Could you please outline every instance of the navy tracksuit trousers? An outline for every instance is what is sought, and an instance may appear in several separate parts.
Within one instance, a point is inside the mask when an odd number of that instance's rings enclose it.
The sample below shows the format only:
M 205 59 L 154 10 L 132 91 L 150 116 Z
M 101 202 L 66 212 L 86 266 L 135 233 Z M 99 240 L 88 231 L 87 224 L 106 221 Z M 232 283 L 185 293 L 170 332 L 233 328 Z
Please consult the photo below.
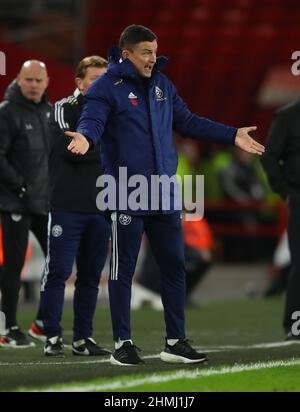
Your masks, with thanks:
M 48 251 L 41 289 L 41 302 L 44 318 L 44 322 L 47 338 L 62 335 L 60 324 L 63 309 L 65 284 L 67 280 L 71 275 L 73 264 L 76 258 L 77 270 L 77 276 L 73 301 L 74 311 L 73 341 L 91 337 L 93 333 L 92 321 L 96 306 L 101 273 L 105 263 L 110 233 L 110 224 L 103 214 L 83 213 L 73 213 L 55 212 L 49 214 L 48 231 Z
M 130 308 L 132 278 L 134 273 L 143 233 L 147 234 L 154 256 L 159 266 L 161 274 L 161 295 L 164 311 L 166 330 L 166 338 L 171 339 L 185 339 L 185 321 L 184 312 L 186 292 L 185 287 L 185 273 L 184 246 L 180 212 L 164 215 L 131 216 L 116 212 L 111 214 L 112 226 L 112 252 L 109 285 L 110 304 L 112 320 L 114 341 L 131 339 Z

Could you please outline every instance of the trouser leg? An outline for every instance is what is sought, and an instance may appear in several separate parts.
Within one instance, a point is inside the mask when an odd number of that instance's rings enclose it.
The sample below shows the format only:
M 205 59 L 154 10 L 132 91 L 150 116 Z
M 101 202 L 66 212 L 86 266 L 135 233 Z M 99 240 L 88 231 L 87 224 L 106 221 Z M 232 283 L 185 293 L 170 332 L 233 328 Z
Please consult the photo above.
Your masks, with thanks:
M 161 272 L 161 297 L 164 308 L 164 312 L 166 327 L 166 336 L 170 339 L 185 339 L 185 318 L 184 311 L 186 296 L 185 270 L 184 247 L 182 228 L 180 213 L 175 213 L 166 215 L 148 216 L 145 222 L 145 229 L 153 252 Z
M 155 259 L 149 243 L 147 242 L 146 246 L 145 255 L 141 269 L 137 280 L 138 284 L 148 289 L 157 294 L 161 295 L 160 284 L 160 271 Z
M 2 310 L 5 314 L 7 327 L 15 326 L 17 323 L 17 309 L 20 286 L 20 277 L 22 269 L 24 265 L 29 233 L 30 221 L 31 221 L 30 217 L 23 215 L 18 215 L 3 213 L 1 216 L 3 242 L 4 258 L 4 265 L 2 271 L 2 283 L 1 287 L 2 295 Z
M 41 284 L 41 304 L 46 335 L 48 339 L 54 336 L 60 336 L 62 332 L 60 325 L 64 302 L 65 283 L 72 273 L 72 268 L 78 249 L 83 226 L 81 218 L 78 214 L 66 213 L 51 213 L 49 217 L 48 228 L 48 250 L 45 269 Z
M 118 213 L 112 213 L 112 247 L 111 266 L 109 282 L 109 293 L 114 341 L 131 339 L 130 305 L 132 280 L 140 247 L 144 226 L 143 217 L 137 216 L 130 216 Z
M 93 319 L 97 302 L 99 285 L 101 274 L 106 260 L 110 230 L 110 226 L 108 221 L 103 214 L 91 214 L 88 218 L 87 226 L 81 238 L 80 244 L 77 257 L 77 277 L 75 285 L 74 302 L 73 300 L 74 312 L 74 341 L 75 341 L 93 336 Z

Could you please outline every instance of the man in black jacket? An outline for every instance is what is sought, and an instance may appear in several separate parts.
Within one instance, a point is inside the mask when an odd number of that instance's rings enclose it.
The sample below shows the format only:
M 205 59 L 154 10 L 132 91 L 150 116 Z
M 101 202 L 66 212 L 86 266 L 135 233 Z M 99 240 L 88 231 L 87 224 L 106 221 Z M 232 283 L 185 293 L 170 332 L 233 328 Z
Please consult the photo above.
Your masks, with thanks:
M 285 307 L 284 320 L 283 324 L 287 339 L 300 339 L 299 331 L 294 330 L 293 326 L 299 314 L 300 308 L 300 256 L 299 252 L 300 240 L 300 101 L 288 105 L 277 111 L 273 120 L 266 146 L 266 151 L 262 159 L 263 165 L 268 176 L 269 182 L 273 190 L 279 194 L 288 204 L 289 211 L 288 234 L 291 257 L 292 261 L 288 284 Z
M 110 225 L 104 214 L 99 212 L 96 205 L 97 190 L 96 181 L 102 172 L 99 159 L 99 147 L 89 153 L 85 158 L 76 156 L 67 150 L 70 140 L 64 134 L 64 130 L 75 130 L 83 105 L 83 96 L 92 82 L 107 70 L 107 61 L 99 56 L 90 56 L 82 60 L 78 67 L 75 80 L 78 88 L 72 96 L 63 99 L 55 104 L 55 122 L 53 126 L 50 165 L 51 202 L 49 220 L 49 247 L 46 267 L 42 281 L 41 294 L 41 300 L 44 318 L 45 332 L 48 337 L 43 351 L 46 356 L 63 356 L 64 352 L 62 333 L 60 322 L 63 309 L 65 284 L 72 272 L 72 268 L 75 258 L 77 265 L 77 277 L 75 285 L 74 302 L 74 318 L 72 351 L 74 355 L 93 356 L 109 355 L 110 352 L 98 346 L 93 338 L 93 327 L 92 323 L 97 301 L 100 277 L 106 259 L 110 229 Z
M 49 209 L 48 186 L 49 121 L 52 109 L 49 103 L 45 92 L 49 81 L 45 64 L 39 61 L 33 60 L 24 63 L 17 78 L 8 88 L 5 95 L 4 101 L 0 106 L 0 207 L 5 265 L 4 263 L 1 286 L 2 296 L 2 311 L 6 314 L 7 334 L 0 338 L 0 346 L 17 347 L 27 347 L 31 345 L 27 338 L 17 325 L 17 307 L 20 284 L 20 276 L 24 263 L 28 240 L 29 229 L 33 232 L 38 240 L 43 251 L 46 255 L 47 231 L 47 213 Z M 37 323 L 42 319 L 40 309 L 37 315 Z

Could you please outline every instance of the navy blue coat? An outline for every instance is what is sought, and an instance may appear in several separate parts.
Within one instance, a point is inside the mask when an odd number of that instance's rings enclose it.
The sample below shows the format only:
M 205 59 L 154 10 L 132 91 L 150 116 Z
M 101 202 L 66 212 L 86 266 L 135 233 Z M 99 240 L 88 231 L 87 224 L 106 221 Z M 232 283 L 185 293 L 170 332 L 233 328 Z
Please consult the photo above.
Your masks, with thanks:
M 85 98 L 84 106 L 77 130 L 85 136 L 94 146 L 101 141 L 101 155 L 105 174 L 113 175 L 118 182 L 119 167 L 127 167 L 128 178 L 134 175 L 144 175 L 149 183 L 152 175 L 166 175 L 170 177 L 176 174 L 178 159 L 173 140 L 173 130 L 183 135 L 196 139 L 228 144 L 234 144 L 237 129 L 220 124 L 198 116 L 190 111 L 187 106 L 177 93 L 176 89 L 172 82 L 160 71 L 167 62 L 165 57 L 158 58 L 152 73 L 151 79 L 143 79 L 137 72 L 133 65 L 128 59 L 120 63 L 118 55 L 110 57 L 109 70 L 92 84 Z M 136 214 L 155 213 L 143 211 L 134 212 Z

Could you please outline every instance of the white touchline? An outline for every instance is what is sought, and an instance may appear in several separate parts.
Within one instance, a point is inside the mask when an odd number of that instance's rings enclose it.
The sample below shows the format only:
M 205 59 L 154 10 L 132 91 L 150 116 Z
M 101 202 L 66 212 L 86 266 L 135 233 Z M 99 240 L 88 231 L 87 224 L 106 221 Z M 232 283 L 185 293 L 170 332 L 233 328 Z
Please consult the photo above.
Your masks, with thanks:
M 283 342 L 278 342 L 260 343 L 252 345 L 226 345 L 201 347 L 195 348 L 208 353 L 213 353 L 234 350 L 256 349 L 273 348 L 278 348 L 284 346 L 296 345 L 300 343 L 300 341 L 285 341 Z M 109 363 L 109 358 L 103 359 L 79 361 L 59 361 L 45 362 L 41 361 L 33 362 L 0 362 L 0 366 L 33 366 L 66 365 L 85 365 L 101 363 Z M 155 354 L 151 355 L 147 355 L 141 357 L 144 359 L 158 359 L 160 355 Z M 5 350 L 5 348 L 2 349 Z
M 274 348 L 294 345 L 300 344 L 300 340 L 298 341 L 289 341 L 273 342 L 257 344 L 249 345 L 224 345 L 207 347 L 196 347 L 196 349 L 200 351 L 204 351 L 207 353 L 214 353 L 233 350 L 261 349 L 266 348 Z M 91 360 L 79 361 L 54 361 L 21 362 L 0 362 L 0 366 L 33 366 L 66 365 L 91 364 L 95 364 L 108 363 L 110 362 L 108 358 L 104 359 Z M 159 358 L 159 354 L 151 354 L 141 357 L 144 359 L 155 359 Z M 5 347 L 0 351 L 5 350 Z M 67 346 L 71 347 L 70 345 Z
M 223 345 L 207 348 L 207 350 L 203 347 L 197 349 L 205 350 L 208 352 L 214 352 L 239 349 L 237 350 L 254 349 L 275 348 L 279 347 L 290 346 L 296 344 L 300 344 L 300 340 L 292 340 L 288 341 L 284 341 L 274 342 L 255 344 L 249 345 Z
M 205 377 L 237 373 L 241 372 L 250 371 L 280 367 L 300 365 L 300 360 L 293 360 L 289 361 L 279 360 L 281 361 L 260 362 L 249 364 L 243 364 L 230 367 L 224 367 L 220 369 L 215 368 L 205 369 L 197 369 L 192 371 L 182 370 L 166 375 L 161 375 L 155 374 L 139 379 L 135 379 L 131 381 L 128 381 L 128 376 L 123 380 L 119 380 L 111 383 L 103 384 L 84 384 L 76 386 L 67 385 L 58 387 L 53 386 L 46 388 L 40 388 L 39 391 L 50 392 L 81 392 L 104 391 L 123 389 L 148 384 L 168 382 L 180 379 L 196 379 L 201 377 Z M 30 392 L 35 390 L 26 390 Z

